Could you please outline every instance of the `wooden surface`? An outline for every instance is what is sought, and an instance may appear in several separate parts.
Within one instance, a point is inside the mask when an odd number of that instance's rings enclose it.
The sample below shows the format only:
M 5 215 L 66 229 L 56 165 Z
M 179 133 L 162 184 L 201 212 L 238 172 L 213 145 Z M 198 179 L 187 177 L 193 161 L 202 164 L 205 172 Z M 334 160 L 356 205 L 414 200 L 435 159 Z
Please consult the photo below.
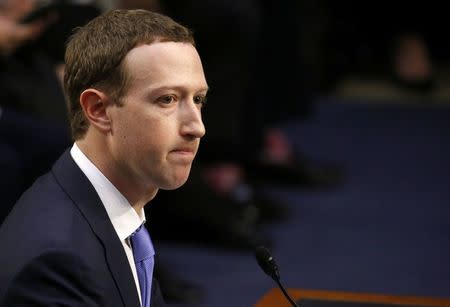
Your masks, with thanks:
M 405 296 L 399 296 L 375 294 L 363 293 L 339 292 L 333 291 L 311 290 L 293 289 L 286 290 L 295 302 L 301 299 L 314 299 L 338 301 L 356 302 L 379 303 L 405 305 L 427 306 L 450 307 L 450 299 L 425 297 Z M 269 291 L 254 307 L 292 307 L 279 288 L 274 288 Z

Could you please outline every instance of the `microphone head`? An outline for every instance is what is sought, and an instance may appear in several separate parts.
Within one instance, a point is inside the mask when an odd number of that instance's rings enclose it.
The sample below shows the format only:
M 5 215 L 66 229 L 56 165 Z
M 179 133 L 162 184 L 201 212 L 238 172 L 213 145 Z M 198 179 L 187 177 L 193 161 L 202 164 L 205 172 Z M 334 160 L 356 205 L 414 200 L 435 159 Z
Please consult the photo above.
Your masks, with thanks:
M 260 246 L 256 248 L 255 253 L 256 259 L 259 265 L 266 274 L 276 281 L 280 280 L 280 276 L 278 271 L 278 267 L 275 261 L 270 252 L 267 248 L 263 246 Z

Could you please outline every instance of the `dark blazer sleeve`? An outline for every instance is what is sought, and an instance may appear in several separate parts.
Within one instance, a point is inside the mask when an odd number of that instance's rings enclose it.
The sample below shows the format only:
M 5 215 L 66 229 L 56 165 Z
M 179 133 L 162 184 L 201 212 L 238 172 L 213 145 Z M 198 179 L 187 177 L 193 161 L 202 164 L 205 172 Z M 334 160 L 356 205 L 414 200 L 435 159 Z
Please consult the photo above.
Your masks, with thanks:
M 16 275 L 7 288 L 0 306 L 4 307 L 39 306 L 69 306 L 73 307 L 82 306 L 90 307 L 97 306 L 105 306 L 99 291 L 99 287 L 88 273 L 86 262 L 74 253 L 63 250 L 49 250 L 34 258 Z

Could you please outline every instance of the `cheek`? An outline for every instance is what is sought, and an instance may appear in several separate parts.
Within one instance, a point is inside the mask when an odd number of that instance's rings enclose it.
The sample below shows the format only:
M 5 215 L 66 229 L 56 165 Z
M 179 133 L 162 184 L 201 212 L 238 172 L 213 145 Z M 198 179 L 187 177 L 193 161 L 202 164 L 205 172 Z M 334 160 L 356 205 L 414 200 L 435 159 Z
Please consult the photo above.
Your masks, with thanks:
M 131 155 L 136 157 L 141 156 L 146 156 L 153 155 L 155 159 L 160 160 L 165 151 L 170 150 L 177 142 L 177 128 L 176 121 L 173 117 L 162 114 L 154 109 L 137 108 L 129 107 L 118 111 L 115 115 L 115 121 L 113 121 L 112 130 L 113 137 L 121 148 L 122 153 Z
M 175 138 L 178 133 L 177 128 L 177 123 L 176 119 L 172 116 L 166 116 L 156 115 L 154 116 L 148 116 L 140 122 L 142 123 L 141 127 L 147 135 L 151 135 L 153 139 L 169 140 Z
M 139 115 L 135 114 L 126 109 L 123 109 L 121 114 L 117 114 L 112 122 L 112 128 L 111 137 L 113 141 L 114 150 L 123 158 L 127 156 L 131 158 L 136 156 L 139 152 L 139 148 L 141 144 L 146 142 L 145 133 L 145 125 L 141 124 L 142 120 Z
M 175 142 L 176 135 L 174 133 L 175 126 L 169 121 L 156 118 L 153 118 L 138 122 L 133 130 L 134 134 L 131 136 L 133 139 L 133 145 L 147 154 L 152 153 L 161 158 L 161 156 L 171 149 Z

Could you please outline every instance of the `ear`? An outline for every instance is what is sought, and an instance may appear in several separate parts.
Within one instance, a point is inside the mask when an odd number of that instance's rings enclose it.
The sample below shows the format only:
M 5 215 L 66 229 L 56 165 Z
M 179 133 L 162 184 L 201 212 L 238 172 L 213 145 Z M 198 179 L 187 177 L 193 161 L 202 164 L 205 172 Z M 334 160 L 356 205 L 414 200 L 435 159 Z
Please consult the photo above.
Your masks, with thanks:
M 80 96 L 80 103 L 83 110 L 85 116 L 88 120 L 91 125 L 101 132 L 106 133 L 110 130 L 111 126 L 110 119 L 108 113 L 106 109 L 108 105 L 108 97 L 102 92 L 95 89 L 85 89 Z

